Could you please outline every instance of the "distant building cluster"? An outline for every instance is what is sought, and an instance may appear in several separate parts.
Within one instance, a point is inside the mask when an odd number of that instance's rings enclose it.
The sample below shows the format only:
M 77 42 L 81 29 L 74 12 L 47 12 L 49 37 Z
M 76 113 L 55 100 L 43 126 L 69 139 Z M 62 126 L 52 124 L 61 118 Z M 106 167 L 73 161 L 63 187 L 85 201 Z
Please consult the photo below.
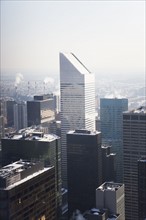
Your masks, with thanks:
M 60 97 L 52 94 L 34 95 L 33 100 L 20 100 L 10 97 L 3 97 L 0 101 L 1 108 L 0 109 L 0 219 L 5 220 L 75 220 L 142 220 L 146 219 L 146 106 L 137 107 L 135 110 L 128 109 L 128 99 L 115 97 L 101 98 L 98 104 L 99 114 L 96 114 L 95 85 L 94 74 L 90 72 L 84 64 L 72 53 L 60 53 Z

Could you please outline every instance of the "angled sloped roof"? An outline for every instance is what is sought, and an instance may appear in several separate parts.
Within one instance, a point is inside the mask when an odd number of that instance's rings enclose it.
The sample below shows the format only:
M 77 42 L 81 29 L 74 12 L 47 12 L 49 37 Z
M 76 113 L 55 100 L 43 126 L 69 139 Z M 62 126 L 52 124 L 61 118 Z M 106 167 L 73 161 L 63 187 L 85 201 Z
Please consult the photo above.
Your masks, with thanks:
M 72 53 L 60 53 L 62 54 L 66 57 L 71 64 L 82 74 L 87 74 L 91 73 L 79 59 Z

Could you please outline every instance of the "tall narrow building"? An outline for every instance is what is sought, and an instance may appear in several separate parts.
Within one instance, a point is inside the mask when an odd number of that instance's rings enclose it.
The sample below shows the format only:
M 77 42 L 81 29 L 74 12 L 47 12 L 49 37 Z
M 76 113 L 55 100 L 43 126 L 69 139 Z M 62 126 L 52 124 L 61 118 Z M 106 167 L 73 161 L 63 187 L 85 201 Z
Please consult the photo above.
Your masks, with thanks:
M 138 161 L 138 208 L 139 212 L 138 213 L 138 218 L 139 216 L 138 220 L 142 220 L 146 219 L 146 158 L 143 158 Z
M 146 157 L 146 107 L 141 107 L 137 109 L 123 113 L 123 134 L 124 164 L 124 172 L 125 194 L 125 210 L 126 220 L 137 220 L 138 218 L 138 160 L 142 157 Z
M 66 138 L 66 134 L 69 130 L 82 129 L 95 130 L 95 95 L 94 74 L 90 72 L 76 56 L 72 53 L 60 53 L 60 79 L 61 101 L 61 136 L 62 158 L 62 174 L 64 185 L 68 184 L 67 183 L 67 157 Z
M 77 209 L 83 212 L 92 208 L 96 206 L 96 197 L 95 195 L 96 189 L 102 182 L 102 168 L 101 145 L 101 132 L 96 131 L 92 132 L 88 130 L 82 130 L 69 131 L 67 134 L 67 160 L 68 182 L 68 204 L 69 218 L 73 212 Z
M 100 99 L 100 120 L 101 124 L 102 142 L 104 144 L 113 146 L 112 147 L 112 152 L 117 154 L 116 155 L 116 182 L 123 182 L 123 138 L 123 112 L 128 110 L 128 99 L 124 98 L 104 98 Z
M 14 104 L 14 127 L 16 130 L 20 130 L 20 129 L 28 127 L 27 126 L 27 106 L 25 102 L 21 102 L 21 103 Z

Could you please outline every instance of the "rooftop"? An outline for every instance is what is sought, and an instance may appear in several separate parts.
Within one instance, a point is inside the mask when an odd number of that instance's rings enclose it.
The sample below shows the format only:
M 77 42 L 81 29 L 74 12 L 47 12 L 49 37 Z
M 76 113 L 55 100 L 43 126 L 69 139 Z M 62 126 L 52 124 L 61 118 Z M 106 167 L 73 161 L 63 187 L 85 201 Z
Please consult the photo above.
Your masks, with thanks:
M 81 74 L 87 74 L 91 73 L 79 59 L 72 53 L 62 53 L 73 65 Z
M 136 109 L 134 109 L 130 111 L 126 111 L 125 113 L 133 113 L 142 114 L 146 114 L 146 106 L 142 106 Z
M 84 217 L 88 219 L 88 214 L 90 216 L 94 216 L 95 215 L 100 217 L 101 216 L 105 215 L 107 212 L 108 214 L 108 218 L 105 219 L 110 220 L 116 220 L 118 218 L 119 214 L 112 214 L 108 213 L 108 210 L 109 209 L 105 209 L 91 208 L 93 209 L 89 210 L 84 213 Z
M 93 135 L 101 133 L 102 132 L 96 131 L 92 131 L 84 129 L 78 129 L 76 130 L 71 130 L 66 134 L 70 134 L 81 135 Z
M 104 190 L 116 191 L 124 184 L 121 183 L 107 182 L 104 183 L 96 189 L 99 190 L 106 191 Z
M 0 188 L 10 189 L 11 188 L 15 186 L 20 184 L 20 183 L 24 182 L 29 179 L 34 178 L 32 177 L 36 176 L 45 171 L 48 169 L 52 168 L 51 167 L 45 168 L 43 163 L 41 162 L 34 162 L 28 161 L 21 160 L 17 161 L 1 168 L 0 171 Z
M 50 142 L 54 140 L 59 139 L 59 137 L 57 135 L 53 134 L 44 134 L 44 132 L 37 130 L 36 129 L 36 128 L 29 127 L 29 128 L 22 129 L 17 132 L 19 133 L 7 134 L 8 135 L 4 137 L 4 139 L 19 140 L 39 141 L 44 142 Z

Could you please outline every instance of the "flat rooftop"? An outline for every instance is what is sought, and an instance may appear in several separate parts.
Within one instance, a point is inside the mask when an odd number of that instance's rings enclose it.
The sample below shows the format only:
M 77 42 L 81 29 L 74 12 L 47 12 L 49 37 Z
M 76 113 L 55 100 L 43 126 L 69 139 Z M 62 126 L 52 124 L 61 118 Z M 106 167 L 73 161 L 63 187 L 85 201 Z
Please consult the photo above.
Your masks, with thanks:
M 136 109 L 134 109 L 130 111 L 126 111 L 123 113 L 128 113 L 132 114 L 130 113 L 137 114 L 146 114 L 146 106 L 142 106 Z
M 51 142 L 55 140 L 61 138 L 54 134 L 44 134 L 44 132 L 39 131 L 30 127 L 31 128 L 22 129 L 18 131 L 18 133 L 11 134 L 4 137 L 4 139 L 19 140 L 37 141 L 46 142 Z
M 95 135 L 100 133 L 102 132 L 96 131 L 92 131 L 84 129 L 79 129 L 75 130 L 70 130 L 67 134 L 81 135 Z
M 0 188 L 10 189 L 11 188 L 16 186 L 17 185 L 21 184 L 23 182 L 27 181 L 27 180 L 32 178 L 35 176 L 39 175 L 39 174 L 44 172 L 47 170 L 52 168 L 51 166 L 49 167 L 44 167 L 44 164 L 41 162 L 35 162 L 20 160 L 18 161 L 17 161 L 1 168 L 0 171 L 0 182 L 1 180 Z M 2 181 L 5 181 L 5 185 L 3 185 Z M 26 171 L 28 170 L 29 172 Z
M 102 184 L 102 185 L 97 188 L 98 190 L 105 191 L 105 190 L 116 191 L 124 184 L 120 183 L 116 183 L 110 182 L 106 182 Z

